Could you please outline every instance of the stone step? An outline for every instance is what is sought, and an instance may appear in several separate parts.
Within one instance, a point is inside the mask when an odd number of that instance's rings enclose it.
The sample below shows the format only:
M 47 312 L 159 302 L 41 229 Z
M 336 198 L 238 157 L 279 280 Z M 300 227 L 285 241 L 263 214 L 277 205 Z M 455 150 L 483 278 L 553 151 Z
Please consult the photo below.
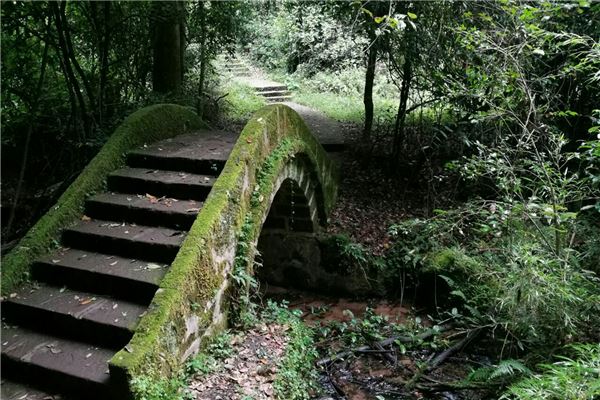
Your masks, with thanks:
M 258 92 L 278 91 L 287 91 L 288 89 L 289 88 L 285 85 L 274 85 L 270 86 L 265 86 L 257 87 L 254 89 Z
M 276 91 L 266 91 L 258 92 L 256 93 L 265 97 L 271 97 L 286 96 L 290 96 L 291 94 L 291 92 L 287 90 L 280 90 Z
M 158 198 L 148 195 L 136 195 L 117 193 L 104 193 L 90 197 L 86 202 L 86 215 L 96 219 L 110 219 L 116 221 L 139 223 L 150 226 L 162 226 L 177 229 L 189 229 L 193 223 L 203 204 L 194 200 L 182 200 L 162 197 Z
M 107 179 L 107 186 L 110 191 L 135 194 L 144 194 L 148 193 L 154 196 L 159 197 L 165 196 L 173 198 L 184 199 L 204 200 L 210 191 L 216 179 L 213 175 L 202 175 L 185 172 L 147 169 L 145 168 L 123 168 L 110 173 Z
M 267 102 L 270 103 L 283 102 L 292 100 L 292 96 L 275 96 L 273 97 L 266 97 Z
M 76 249 L 60 248 L 52 254 L 33 263 L 31 273 L 32 279 L 60 286 L 65 285 L 71 288 L 103 294 L 114 295 L 124 299 L 129 299 L 148 304 L 157 290 L 159 282 L 168 270 L 169 265 L 164 263 L 157 263 Z
M 212 131 L 201 131 L 197 133 L 183 135 L 158 142 L 129 152 L 127 159 L 127 164 L 132 167 L 178 171 L 210 175 L 218 175 L 225 164 L 239 134 L 234 132 Z
M 3 379 L 0 385 L 0 399 L 5 400 L 58 400 L 58 397 L 23 384 Z M 60 399 L 65 399 L 61 397 Z
M 4 321 L 31 328 L 43 328 L 44 332 L 51 332 L 66 337 L 75 338 L 117 348 L 123 346 L 129 341 L 141 315 L 145 312 L 147 305 L 142 305 L 128 301 L 94 293 L 78 291 L 65 287 L 53 286 L 38 282 L 31 282 L 19 289 L 2 302 L 2 310 Z
M 115 354 L 115 350 L 97 346 L 78 341 L 74 341 L 28 329 L 14 326 L 5 326 L 3 330 L 1 351 L 3 380 L 6 376 L 10 379 L 29 377 L 27 378 L 48 391 L 58 391 L 62 393 L 80 395 L 85 394 L 84 398 L 97 399 L 124 398 L 114 396 L 119 390 L 108 386 L 111 381 L 108 366 L 108 360 Z
M 151 227 L 132 224 L 101 220 L 82 221 L 75 226 L 65 230 L 63 234 L 63 244 L 68 247 L 113 254 L 133 258 L 167 263 L 171 263 L 185 237 L 185 232 L 167 228 Z

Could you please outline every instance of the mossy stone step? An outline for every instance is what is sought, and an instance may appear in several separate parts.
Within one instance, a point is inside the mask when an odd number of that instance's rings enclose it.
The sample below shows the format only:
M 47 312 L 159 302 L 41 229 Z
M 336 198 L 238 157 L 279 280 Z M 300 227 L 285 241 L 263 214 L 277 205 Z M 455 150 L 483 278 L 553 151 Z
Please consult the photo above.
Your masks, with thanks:
M 207 175 L 203 175 L 177 171 L 156 170 L 144 168 L 122 168 L 108 175 L 107 184 L 109 190 L 116 192 L 136 194 L 143 194 L 147 193 L 159 197 L 165 196 L 173 198 L 184 199 L 204 200 L 210 191 L 216 179 L 215 176 Z
M 163 197 L 159 198 L 148 195 L 136 195 L 117 193 L 104 193 L 90 197 L 86 202 L 86 215 L 96 219 L 108 219 L 119 221 L 139 223 L 150 226 L 162 226 L 177 229 L 189 229 L 193 223 L 203 204 L 204 203 L 193 200 L 183 200 Z
M 267 85 L 263 86 L 259 86 L 255 87 L 255 91 L 262 93 L 262 92 L 277 91 L 287 91 L 288 87 L 285 85 Z
M 0 399 L 5 400 L 43 400 L 58 399 L 58 396 L 54 396 L 48 393 L 40 391 L 34 388 L 15 382 L 3 379 L 0 385 Z M 61 399 L 68 400 L 63 398 L 61 398 Z
M 83 342 L 70 340 L 15 326 L 6 326 L 3 330 L 1 351 L 2 357 L 3 377 L 16 378 L 27 376 L 49 390 L 56 390 L 68 393 L 85 393 L 86 398 L 100 399 L 119 398 L 111 396 L 113 391 L 109 389 L 110 377 L 108 369 L 108 361 L 114 355 L 114 350 L 96 346 Z
M 287 90 L 280 90 L 276 91 L 268 91 L 258 92 L 256 93 L 265 97 L 269 97 L 286 96 L 290 96 L 291 94 L 291 92 Z
M 53 286 L 42 283 L 35 282 L 26 285 L 15 292 L 7 299 L 2 302 L 3 316 L 8 318 L 15 324 L 32 327 L 42 327 L 46 333 L 50 331 L 65 337 L 74 337 L 117 348 L 126 344 L 141 316 L 148 306 L 94 293 L 78 291 L 63 287 Z
M 60 248 L 52 254 L 37 261 L 33 264 L 31 273 L 33 279 L 96 293 L 102 293 L 119 296 L 121 298 L 135 300 L 139 302 L 149 303 L 155 292 L 161 279 L 167 272 L 169 265 L 164 263 L 158 263 L 75 249 L 65 248 Z
M 264 99 L 266 99 L 268 103 L 272 103 L 281 102 L 290 101 L 292 100 L 292 96 L 275 96 L 271 97 L 267 97 Z
M 132 167 L 146 168 L 188 172 L 199 174 L 218 175 L 227 160 L 239 133 L 203 130 L 193 134 L 188 134 L 157 142 L 129 152 L 127 158 L 127 164 Z
M 167 228 L 151 227 L 125 223 L 118 223 L 113 221 L 95 220 L 82 221 L 74 227 L 67 229 L 63 232 L 63 244 L 68 247 L 113 254 L 133 258 L 142 258 L 147 260 L 167 263 L 171 263 L 185 237 L 185 232 Z

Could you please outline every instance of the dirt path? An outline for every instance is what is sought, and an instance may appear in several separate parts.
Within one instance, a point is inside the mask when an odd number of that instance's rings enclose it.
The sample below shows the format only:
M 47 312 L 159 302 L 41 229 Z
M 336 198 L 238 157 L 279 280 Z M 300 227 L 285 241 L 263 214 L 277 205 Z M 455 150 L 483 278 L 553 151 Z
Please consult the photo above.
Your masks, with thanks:
M 189 389 L 196 400 L 213 400 L 217 399 L 238 400 L 244 399 L 265 400 L 275 399 L 273 383 L 277 372 L 277 364 L 283 355 L 287 342 L 285 331 L 287 327 L 276 324 L 267 325 L 262 324 L 254 329 L 233 336 L 229 342 L 231 349 L 228 356 L 222 362 L 222 367 L 210 374 L 197 374 L 189 384 Z

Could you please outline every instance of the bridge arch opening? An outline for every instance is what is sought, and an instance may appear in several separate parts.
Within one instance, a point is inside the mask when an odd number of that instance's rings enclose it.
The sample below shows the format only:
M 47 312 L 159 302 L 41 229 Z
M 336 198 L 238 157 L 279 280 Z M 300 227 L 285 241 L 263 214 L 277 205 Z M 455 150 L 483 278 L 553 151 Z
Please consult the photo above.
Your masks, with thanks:
M 271 204 L 264 221 L 257 245 L 257 262 L 263 265 L 256 270 L 259 279 L 263 284 L 304 289 L 315 289 L 319 284 L 319 275 L 320 254 L 318 236 L 322 228 L 326 223 L 321 188 L 316 177 L 311 172 L 310 163 L 301 155 L 297 155 L 284 168 L 278 180 L 277 190 L 272 198 Z

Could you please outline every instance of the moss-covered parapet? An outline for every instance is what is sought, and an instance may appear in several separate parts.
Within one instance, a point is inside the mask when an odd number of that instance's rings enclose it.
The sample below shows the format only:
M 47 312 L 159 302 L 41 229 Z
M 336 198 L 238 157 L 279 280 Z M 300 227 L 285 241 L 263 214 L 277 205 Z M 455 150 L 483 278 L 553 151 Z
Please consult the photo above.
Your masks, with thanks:
M 206 127 L 197 115 L 187 108 L 170 104 L 159 104 L 144 108 L 132 114 L 120 125 L 95 157 L 63 194 L 56 203 L 29 231 L 14 249 L 2 259 L 1 288 L 2 294 L 6 294 L 26 278 L 31 264 L 34 260 L 47 252 L 58 243 L 61 230 L 77 221 L 82 215 L 85 198 L 104 187 L 107 175 L 124 164 L 126 153 L 130 150 L 144 144 L 175 136 L 191 130 Z
M 272 201 L 279 187 L 287 178 L 295 181 L 314 205 L 314 216 L 318 224 L 325 224 L 336 198 L 337 178 L 335 167 L 303 121 L 291 108 L 283 105 L 270 105 L 258 111 L 244 128 L 223 170 L 214 185 L 169 271 L 163 280 L 147 314 L 142 318 L 129 345 L 114 356 L 110 363 L 111 373 L 130 380 L 142 376 L 171 377 L 190 356 L 197 352 L 206 339 L 225 326 L 231 273 L 240 261 L 251 264 L 251 250 L 256 242 Z M 240 251 L 247 252 L 241 258 Z

